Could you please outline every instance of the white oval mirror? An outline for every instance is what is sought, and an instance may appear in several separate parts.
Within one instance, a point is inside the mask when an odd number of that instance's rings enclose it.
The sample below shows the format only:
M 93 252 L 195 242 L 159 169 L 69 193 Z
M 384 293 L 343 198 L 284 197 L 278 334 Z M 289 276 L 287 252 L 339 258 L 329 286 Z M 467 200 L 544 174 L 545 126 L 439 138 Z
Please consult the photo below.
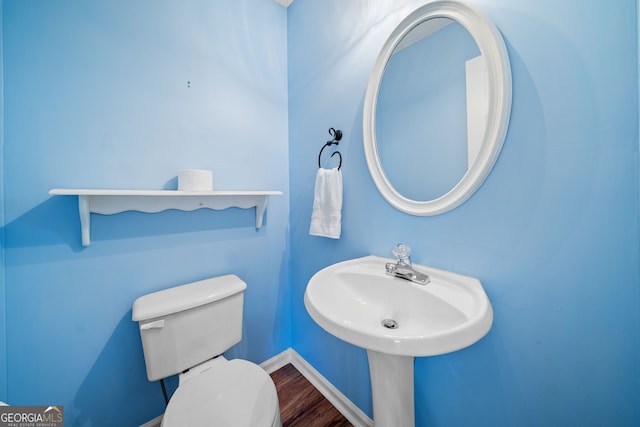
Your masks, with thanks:
M 378 189 L 386 200 L 397 209 L 413 215 L 434 215 L 449 211 L 467 200 L 488 176 L 500 152 L 507 130 L 511 107 L 511 75 L 506 47 L 498 30 L 481 12 L 459 0 L 439 0 L 427 3 L 413 12 L 396 27 L 381 50 L 370 77 L 364 102 L 363 123 L 364 148 L 369 170 Z

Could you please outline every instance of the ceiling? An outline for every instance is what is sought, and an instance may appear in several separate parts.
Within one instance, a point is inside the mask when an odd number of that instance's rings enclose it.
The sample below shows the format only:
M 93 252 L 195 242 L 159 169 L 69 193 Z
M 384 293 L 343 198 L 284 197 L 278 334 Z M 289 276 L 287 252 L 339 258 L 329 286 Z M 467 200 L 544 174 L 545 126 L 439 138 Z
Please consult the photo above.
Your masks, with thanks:
M 276 2 L 280 4 L 286 8 L 287 7 L 294 1 L 292 0 L 273 0 Z

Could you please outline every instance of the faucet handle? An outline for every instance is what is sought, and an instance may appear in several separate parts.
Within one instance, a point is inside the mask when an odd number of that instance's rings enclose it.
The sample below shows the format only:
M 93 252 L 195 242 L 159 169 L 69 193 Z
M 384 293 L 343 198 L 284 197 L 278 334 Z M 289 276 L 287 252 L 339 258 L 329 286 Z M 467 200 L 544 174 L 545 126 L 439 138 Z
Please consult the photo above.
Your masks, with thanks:
M 398 243 L 392 250 L 392 254 L 399 260 L 399 264 L 410 264 L 410 260 L 411 248 L 407 245 L 402 243 Z

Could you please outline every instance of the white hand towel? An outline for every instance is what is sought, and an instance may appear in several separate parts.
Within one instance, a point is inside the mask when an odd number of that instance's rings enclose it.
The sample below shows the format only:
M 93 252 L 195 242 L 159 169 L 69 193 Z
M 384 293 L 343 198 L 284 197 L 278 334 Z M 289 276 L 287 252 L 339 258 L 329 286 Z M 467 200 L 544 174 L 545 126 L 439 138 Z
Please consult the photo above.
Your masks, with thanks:
M 341 232 L 342 187 L 342 176 L 341 172 L 338 168 L 328 169 L 319 168 L 316 177 L 313 209 L 311 218 L 310 235 L 339 239 Z

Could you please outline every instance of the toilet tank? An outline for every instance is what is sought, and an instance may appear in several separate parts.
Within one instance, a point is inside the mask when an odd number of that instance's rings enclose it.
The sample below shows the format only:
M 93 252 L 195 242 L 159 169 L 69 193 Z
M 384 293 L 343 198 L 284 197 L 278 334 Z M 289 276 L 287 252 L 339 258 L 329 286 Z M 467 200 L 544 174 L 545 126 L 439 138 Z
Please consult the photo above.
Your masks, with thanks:
M 227 275 L 195 282 L 167 289 L 140 297 L 133 304 L 132 317 L 139 325 L 148 379 L 153 381 L 180 373 L 220 354 L 239 342 L 242 338 L 243 300 L 246 283 L 234 275 Z

